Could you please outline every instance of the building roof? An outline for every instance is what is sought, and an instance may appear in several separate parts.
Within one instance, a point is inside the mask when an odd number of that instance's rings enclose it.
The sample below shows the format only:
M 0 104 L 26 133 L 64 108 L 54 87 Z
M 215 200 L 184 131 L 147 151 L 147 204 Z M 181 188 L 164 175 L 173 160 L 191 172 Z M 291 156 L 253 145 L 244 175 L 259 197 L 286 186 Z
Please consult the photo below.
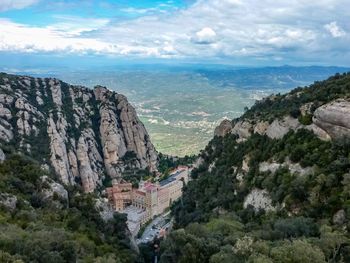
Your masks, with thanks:
M 174 181 L 176 181 L 176 178 L 173 176 L 172 176 L 168 177 L 168 178 L 161 181 L 159 183 L 161 187 L 166 185 Z
M 144 187 L 146 191 L 151 191 L 157 189 L 157 187 L 155 185 L 151 184 L 149 185 L 148 185 Z
M 176 180 L 176 177 L 186 171 L 186 169 L 182 167 L 178 167 L 177 169 L 172 172 L 168 178 L 163 180 L 159 182 L 160 186 L 164 186 Z
M 145 192 L 139 190 L 135 190 L 136 193 L 141 195 L 145 195 Z

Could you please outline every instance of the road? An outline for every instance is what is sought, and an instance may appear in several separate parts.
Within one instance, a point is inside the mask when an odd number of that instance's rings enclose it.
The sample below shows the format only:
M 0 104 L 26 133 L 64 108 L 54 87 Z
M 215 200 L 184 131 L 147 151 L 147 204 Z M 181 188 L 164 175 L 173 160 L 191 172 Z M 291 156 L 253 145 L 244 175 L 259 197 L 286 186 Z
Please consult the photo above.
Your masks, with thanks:
M 156 237 L 158 236 L 161 229 L 164 229 L 170 226 L 170 222 L 166 222 L 169 217 L 170 213 L 170 211 L 167 212 L 157 217 L 149 224 L 148 224 L 143 233 L 141 237 L 142 238 L 137 239 L 136 242 L 138 244 L 143 243 L 147 243 L 151 241 Z

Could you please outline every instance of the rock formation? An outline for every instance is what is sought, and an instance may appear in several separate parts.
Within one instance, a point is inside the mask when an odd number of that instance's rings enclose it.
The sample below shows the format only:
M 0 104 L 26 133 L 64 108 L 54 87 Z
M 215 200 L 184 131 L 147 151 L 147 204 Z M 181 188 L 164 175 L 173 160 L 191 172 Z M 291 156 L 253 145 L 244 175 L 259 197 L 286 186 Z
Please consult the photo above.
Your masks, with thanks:
M 73 184 L 80 183 L 86 192 L 91 192 L 101 183 L 105 175 L 118 179 L 126 167 L 156 171 L 158 156 L 156 151 L 143 124 L 139 120 L 134 109 L 123 95 L 111 91 L 104 87 L 98 86 L 93 90 L 85 87 L 71 85 L 53 78 L 36 78 L 11 75 L 0 73 L 0 139 L 2 143 L 14 146 L 16 150 L 24 152 L 42 163 L 50 166 L 64 184 Z
M 224 136 L 229 133 L 235 134 L 238 137 L 237 142 L 246 141 L 254 132 L 262 135 L 266 135 L 270 138 L 275 139 L 280 139 L 291 130 L 295 130 L 303 128 L 311 131 L 322 140 L 339 139 L 346 137 L 350 137 L 350 100 L 339 99 L 319 107 L 314 111 L 312 121 L 314 122 L 309 125 L 304 125 L 299 122 L 299 120 L 290 116 L 285 116 L 280 119 L 275 118 L 271 124 L 265 121 L 246 119 L 238 119 L 233 126 L 229 120 L 223 121 L 215 130 L 215 136 Z M 311 114 L 310 109 L 312 105 L 310 102 L 301 107 L 302 112 L 306 114 Z
M 269 194 L 266 190 L 254 188 L 246 197 L 243 204 L 243 207 L 246 208 L 249 206 L 253 207 L 255 211 L 259 211 L 261 209 L 267 211 L 274 211 L 276 207 L 273 207 L 271 198 L 270 198 Z
M 324 105 L 316 109 L 314 113 L 313 122 L 319 127 L 327 132 L 332 139 L 341 139 L 345 137 L 350 137 L 350 101 L 342 99 L 339 99 Z
M 224 137 L 226 134 L 230 133 L 233 127 L 231 121 L 227 119 L 226 119 L 222 121 L 219 126 L 217 126 L 214 132 L 214 136 L 220 136 Z

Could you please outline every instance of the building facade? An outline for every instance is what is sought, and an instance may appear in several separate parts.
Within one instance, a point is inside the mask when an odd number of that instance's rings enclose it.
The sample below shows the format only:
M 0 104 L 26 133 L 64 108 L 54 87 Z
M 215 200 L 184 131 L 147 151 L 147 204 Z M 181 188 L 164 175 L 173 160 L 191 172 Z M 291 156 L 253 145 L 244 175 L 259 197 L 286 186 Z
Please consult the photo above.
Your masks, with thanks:
M 126 207 L 132 203 L 132 184 L 124 181 L 118 183 L 115 181 L 112 182 L 112 187 L 107 188 L 107 193 L 109 202 L 110 202 L 115 210 L 119 212 L 125 209 L 125 207 Z
M 116 211 L 120 212 L 124 212 L 128 214 L 128 221 L 133 227 L 133 233 L 143 224 L 150 220 L 154 217 L 162 213 L 169 208 L 172 203 L 180 198 L 182 194 L 182 189 L 184 185 L 188 183 L 189 177 L 189 168 L 185 166 L 179 166 L 171 172 L 168 178 L 156 183 L 146 182 L 140 181 L 138 189 L 132 188 L 132 184 L 124 181 L 120 182 L 113 182 L 112 187 L 107 188 L 108 200 Z M 142 210 L 142 216 L 138 216 L 134 218 L 135 213 L 131 213 L 130 211 L 135 211 L 132 209 L 137 209 L 139 215 Z

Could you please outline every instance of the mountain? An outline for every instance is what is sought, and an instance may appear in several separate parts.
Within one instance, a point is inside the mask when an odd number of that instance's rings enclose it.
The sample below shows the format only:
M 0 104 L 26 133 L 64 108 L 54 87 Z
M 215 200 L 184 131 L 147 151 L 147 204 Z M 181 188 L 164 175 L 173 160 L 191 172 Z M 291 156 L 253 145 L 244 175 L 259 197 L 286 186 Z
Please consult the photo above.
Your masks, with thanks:
M 37 78 L 0 73 L 0 133 L 1 147 L 11 147 L 35 159 L 55 173 L 61 182 L 67 185 L 81 184 L 85 192 L 92 192 L 107 178 L 120 178 L 122 173 L 127 169 L 147 169 L 152 172 L 156 170 L 158 159 L 157 153 L 144 126 L 138 118 L 134 108 L 128 102 L 126 97 L 101 86 L 96 86 L 93 90 L 82 86 L 73 86 L 54 78 Z
M 201 153 L 192 172 L 192 179 L 185 188 L 182 200 L 172 208 L 175 219 L 175 229 L 161 245 L 161 262 L 208 262 L 212 263 L 247 262 L 350 262 L 350 141 L 350 73 L 335 75 L 324 81 L 318 81 L 308 87 L 295 89 L 284 95 L 272 95 L 256 103 L 240 117 L 231 121 L 225 119 L 215 131 L 215 136 Z
M 125 214 L 114 213 L 105 196 L 104 187 L 113 178 L 120 179 L 127 174 L 137 176 L 139 172 L 143 173 L 156 172 L 159 158 L 144 126 L 138 118 L 134 108 L 128 102 L 126 97 L 101 86 L 97 86 L 93 89 L 80 86 L 73 86 L 54 78 L 37 78 L 0 73 L 0 239 L 0 262 L 134 262 L 138 259 L 138 249 L 127 227 Z

